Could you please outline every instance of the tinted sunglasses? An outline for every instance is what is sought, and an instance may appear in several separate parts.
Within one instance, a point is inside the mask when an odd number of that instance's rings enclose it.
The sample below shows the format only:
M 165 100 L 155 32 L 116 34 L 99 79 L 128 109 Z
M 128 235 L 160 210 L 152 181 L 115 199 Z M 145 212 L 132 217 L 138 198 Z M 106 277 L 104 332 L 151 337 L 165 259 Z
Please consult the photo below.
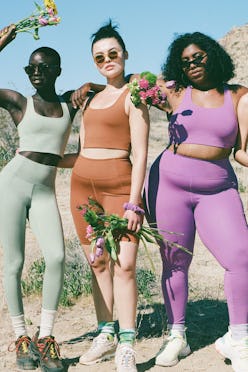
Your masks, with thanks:
M 208 55 L 206 54 L 204 55 L 200 55 L 195 58 L 192 60 L 187 60 L 181 61 L 181 65 L 183 69 L 189 69 L 191 64 L 194 64 L 195 66 L 199 66 L 204 58 Z
M 94 56 L 94 60 L 96 64 L 100 64 L 104 63 L 104 62 L 107 56 L 110 60 L 114 60 L 117 59 L 119 55 L 117 50 L 113 50 L 111 51 L 110 51 L 106 54 L 98 54 Z
M 52 64 L 49 65 L 45 63 L 41 63 L 37 65 L 30 64 L 24 67 L 24 69 L 27 75 L 29 75 L 29 76 L 34 74 L 37 69 L 38 73 L 45 73 L 50 69 L 54 69 L 59 67 L 58 65 Z

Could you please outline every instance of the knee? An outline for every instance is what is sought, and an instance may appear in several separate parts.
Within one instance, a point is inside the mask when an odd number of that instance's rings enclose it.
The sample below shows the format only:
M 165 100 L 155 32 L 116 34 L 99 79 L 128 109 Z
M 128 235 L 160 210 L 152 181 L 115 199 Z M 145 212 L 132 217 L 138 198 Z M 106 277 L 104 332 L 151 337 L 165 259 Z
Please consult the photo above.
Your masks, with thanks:
M 134 265 L 130 263 L 122 263 L 121 265 L 115 264 L 114 267 L 114 273 L 115 277 L 119 277 L 121 279 L 126 281 L 132 279 L 133 279 L 137 276 L 136 275 L 135 265 Z
M 46 269 L 51 270 L 55 270 L 63 268 L 65 263 L 65 256 L 64 252 L 61 252 L 56 254 L 54 253 L 49 255 L 45 257 L 45 261 Z
M 99 257 L 95 259 L 94 262 L 90 262 L 90 266 L 92 271 L 95 275 L 96 276 L 101 274 L 107 271 L 110 271 L 110 266 L 109 259 L 108 259 L 105 257 Z

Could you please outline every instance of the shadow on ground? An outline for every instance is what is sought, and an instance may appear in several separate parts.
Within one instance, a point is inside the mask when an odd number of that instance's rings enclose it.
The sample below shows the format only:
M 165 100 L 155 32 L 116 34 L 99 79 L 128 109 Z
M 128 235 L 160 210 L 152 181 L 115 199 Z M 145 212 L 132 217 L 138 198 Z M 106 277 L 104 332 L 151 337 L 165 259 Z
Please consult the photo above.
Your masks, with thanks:
M 205 299 L 201 300 L 189 302 L 187 308 L 187 338 L 193 352 L 205 347 L 214 343 L 216 339 L 226 333 L 228 325 L 228 319 L 227 306 L 225 302 L 211 299 Z M 167 321 L 165 312 L 164 305 L 160 303 L 155 303 L 145 306 L 141 305 L 138 307 L 137 324 L 137 340 L 158 338 L 164 335 L 165 333 Z M 81 342 L 85 340 L 92 340 L 98 333 L 93 331 L 63 342 L 65 344 L 72 344 Z M 144 363 L 136 365 L 139 372 L 147 371 L 155 365 L 155 358 L 152 358 Z M 78 363 L 79 358 L 74 358 L 72 359 L 65 359 L 64 362 L 66 370 L 72 365 Z M 115 329 L 118 330 L 118 323 Z

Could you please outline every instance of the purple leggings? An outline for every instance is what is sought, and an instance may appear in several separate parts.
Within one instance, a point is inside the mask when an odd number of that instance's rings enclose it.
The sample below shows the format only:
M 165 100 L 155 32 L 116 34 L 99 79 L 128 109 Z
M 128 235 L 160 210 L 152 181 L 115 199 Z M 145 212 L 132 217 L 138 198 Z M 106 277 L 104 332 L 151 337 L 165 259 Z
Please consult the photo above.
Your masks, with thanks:
M 237 188 L 237 180 L 229 160 L 207 161 L 181 156 L 166 150 L 154 162 L 147 177 L 144 198 L 147 211 L 147 222 L 155 222 L 166 239 L 180 244 L 193 252 L 196 228 L 202 241 L 225 270 L 225 293 L 227 300 L 230 324 L 248 324 L 248 229 L 241 200 Z M 188 270 L 193 256 L 163 242 L 161 246 L 161 255 L 163 264 L 162 287 L 166 310 L 169 324 L 183 324 L 185 320 L 185 314 L 188 295 Z M 172 231 L 181 235 L 171 235 L 162 231 Z

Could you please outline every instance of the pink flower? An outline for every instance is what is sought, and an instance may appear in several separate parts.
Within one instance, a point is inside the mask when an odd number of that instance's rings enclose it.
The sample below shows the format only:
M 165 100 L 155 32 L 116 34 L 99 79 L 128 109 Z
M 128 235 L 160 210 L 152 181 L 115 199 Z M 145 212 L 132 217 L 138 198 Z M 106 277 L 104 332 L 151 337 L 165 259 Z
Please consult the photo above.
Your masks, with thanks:
M 86 228 L 86 237 L 87 239 L 91 238 L 91 237 L 94 232 L 94 230 L 92 226 L 90 225 L 89 224 Z
M 143 91 L 140 91 L 139 94 L 140 98 L 144 100 L 147 98 L 147 93 Z
M 48 13 L 52 16 L 54 15 L 54 12 L 52 8 L 46 8 Z
M 50 26 L 51 25 L 54 25 L 60 22 L 60 18 L 59 18 L 55 16 L 51 17 L 50 17 L 48 22 Z
M 39 24 L 43 26 L 47 25 L 48 24 L 48 20 L 46 18 L 40 17 L 39 18 Z
M 86 208 L 82 208 L 81 211 L 81 215 L 84 216 L 85 216 L 86 212 L 87 214 L 87 209 Z
M 148 89 L 149 87 L 149 83 L 146 79 L 143 79 L 139 80 L 139 87 L 142 89 Z

